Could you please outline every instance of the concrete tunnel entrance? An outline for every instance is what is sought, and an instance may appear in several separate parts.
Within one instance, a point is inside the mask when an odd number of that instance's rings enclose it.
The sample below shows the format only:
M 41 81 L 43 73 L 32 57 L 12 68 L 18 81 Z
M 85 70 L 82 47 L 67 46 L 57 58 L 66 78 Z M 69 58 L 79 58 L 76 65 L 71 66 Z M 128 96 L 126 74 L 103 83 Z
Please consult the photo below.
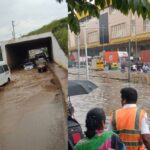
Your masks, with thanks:
M 53 62 L 53 54 L 52 45 L 52 41 L 51 37 L 45 37 L 47 38 L 42 38 L 26 41 L 13 43 L 11 44 L 6 44 L 5 46 L 7 58 L 8 64 L 9 65 L 11 69 L 16 69 L 23 65 L 28 58 L 29 54 L 29 50 L 35 49 L 46 48 L 47 48 L 48 52 L 48 58 L 49 62 Z

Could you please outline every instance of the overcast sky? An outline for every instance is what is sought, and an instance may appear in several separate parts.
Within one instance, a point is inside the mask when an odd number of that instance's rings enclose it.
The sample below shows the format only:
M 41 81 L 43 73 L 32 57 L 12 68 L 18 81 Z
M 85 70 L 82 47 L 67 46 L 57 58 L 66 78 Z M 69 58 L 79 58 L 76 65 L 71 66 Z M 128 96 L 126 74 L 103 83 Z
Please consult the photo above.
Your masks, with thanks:
M 60 4 L 54 0 L 2 0 L 0 6 L 0 41 L 2 41 L 7 40 L 12 38 L 12 20 L 16 21 L 15 22 L 15 27 L 16 35 L 17 37 L 27 33 L 40 27 L 43 25 L 47 24 L 56 19 L 57 19 L 68 16 L 67 15 L 67 6 L 65 2 L 64 2 Z

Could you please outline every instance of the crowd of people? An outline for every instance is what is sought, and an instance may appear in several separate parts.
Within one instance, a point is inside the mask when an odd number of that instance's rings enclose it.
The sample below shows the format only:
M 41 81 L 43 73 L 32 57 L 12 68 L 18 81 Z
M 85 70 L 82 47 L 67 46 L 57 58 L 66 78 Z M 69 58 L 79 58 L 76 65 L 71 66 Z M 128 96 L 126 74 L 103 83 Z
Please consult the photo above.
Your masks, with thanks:
M 140 63 L 136 63 L 132 65 L 131 66 L 131 71 L 135 72 L 139 71 L 137 72 L 141 72 L 146 73 L 150 71 L 150 66 L 149 68 L 148 64 L 144 63 L 145 64 Z M 121 64 L 121 71 L 124 72 L 125 72 L 126 66 L 125 64 Z
M 131 66 L 131 70 L 134 71 L 138 71 L 146 73 L 149 71 L 150 71 L 150 66 L 149 68 L 148 64 L 135 64 Z
M 104 110 L 101 108 L 94 108 L 88 111 L 85 122 L 86 128 L 87 130 L 85 131 L 84 138 L 80 136 L 80 141 L 76 142 L 73 149 L 76 150 L 106 150 L 110 149 L 123 150 L 127 149 L 128 150 L 142 150 L 146 149 L 150 150 L 150 133 L 147 114 L 143 109 L 137 107 L 136 103 L 137 103 L 138 95 L 137 91 L 134 88 L 129 87 L 121 89 L 120 94 L 121 92 L 121 100 L 122 108 L 118 109 L 117 110 L 112 112 L 110 122 L 106 131 L 105 127 L 106 117 Z

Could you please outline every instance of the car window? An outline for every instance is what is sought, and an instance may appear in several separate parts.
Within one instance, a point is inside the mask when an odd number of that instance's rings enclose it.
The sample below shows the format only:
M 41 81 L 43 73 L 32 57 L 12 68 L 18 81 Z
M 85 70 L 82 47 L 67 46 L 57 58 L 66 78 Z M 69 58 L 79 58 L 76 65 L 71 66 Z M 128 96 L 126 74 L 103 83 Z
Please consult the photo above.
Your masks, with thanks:
M 0 74 L 5 72 L 4 71 L 4 70 L 2 66 L 0 66 Z
M 3 65 L 4 71 L 8 71 L 9 69 L 7 65 Z

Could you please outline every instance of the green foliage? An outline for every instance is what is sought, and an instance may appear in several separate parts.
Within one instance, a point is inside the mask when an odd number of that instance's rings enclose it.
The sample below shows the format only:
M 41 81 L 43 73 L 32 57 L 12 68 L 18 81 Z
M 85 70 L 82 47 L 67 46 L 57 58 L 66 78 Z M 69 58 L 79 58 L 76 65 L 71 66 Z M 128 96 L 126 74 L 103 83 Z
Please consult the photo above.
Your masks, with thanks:
M 47 32 L 52 32 L 56 38 L 59 44 L 66 54 L 68 54 L 68 20 L 67 22 L 68 18 L 64 18 L 62 19 L 53 21 L 52 23 L 45 25 L 39 29 L 36 30 L 29 33 L 30 34 L 24 35 L 26 36 L 35 35 Z
M 72 31 L 76 34 L 77 34 L 81 31 L 80 30 L 79 22 L 77 18 L 77 13 L 82 14 L 82 13 L 86 14 L 87 12 L 92 16 L 100 17 L 99 16 L 99 9 L 104 10 L 106 6 L 110 6 L 110 5 L 114 8 L 121 11 L 122 13 L 126 15 L 131 11 L 134 13 L 137 12 L 138 16 L 142 15 L 143 19 L 149 18 L 150 20 L 150 4 L 148 0 L 95 0 L 95 2 L 96 3 L 92 4 L 86 0 L 66 0 L 66 1 L 68 5 L 68 10 L 69 12 L 68 17 L 68 21 L 71 31 Z M 57 2 L 61 2 L 65 0 L 56 0 Z

